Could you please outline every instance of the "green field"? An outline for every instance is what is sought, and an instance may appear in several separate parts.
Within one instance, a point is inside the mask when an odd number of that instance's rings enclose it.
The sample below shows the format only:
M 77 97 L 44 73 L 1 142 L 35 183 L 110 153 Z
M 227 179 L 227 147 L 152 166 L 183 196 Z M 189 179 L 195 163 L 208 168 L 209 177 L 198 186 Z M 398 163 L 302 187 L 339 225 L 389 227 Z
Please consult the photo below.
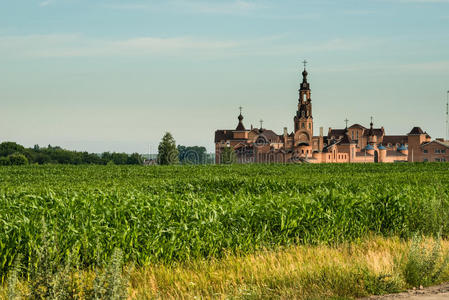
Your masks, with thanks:
M 44 224 L 48 232 L 58 249 L 57 260 L 64 260 L 69 251 L 78 256 L 81 264 L 86 267 L 108 260 L 115 248 L 123 249 L 125 261 L 143 265 L 155 263 L 171 264 L 198 258 L 220 257 L 225 253 L 253 253 L 259 249 L 270 249 L 298 244 L 334 244 L 357 240 L 372 235 L 410 237 L 417 232 L 429 235 L 440 233 L 445 238 L 449 233 L 449 164 L 428 164 L 276 165 L 193 166 L 157 167 L 123 166 L 32 166 L 0 168 L 0 271 L 3 278 L 17 255 L 21 253 L 25 262 L 29 262 L 43 242 Z

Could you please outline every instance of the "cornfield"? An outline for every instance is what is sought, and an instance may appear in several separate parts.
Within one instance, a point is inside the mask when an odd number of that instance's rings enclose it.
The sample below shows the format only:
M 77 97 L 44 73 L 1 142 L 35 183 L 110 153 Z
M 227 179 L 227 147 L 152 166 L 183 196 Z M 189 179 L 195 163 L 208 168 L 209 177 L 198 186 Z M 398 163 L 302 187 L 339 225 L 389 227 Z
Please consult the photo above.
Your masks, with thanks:
M 259 249 L 281 247 L 296 244 L 336 244 L 347 241 L 352 241 L 371 235 L 410 237 L 415 233 L 430 235 L 437 234 L 447 237 L 449 233 L 449 164 L 428 164 L 317 165 L 253 165 L 152 167 L 130 166 L 33 166 L 0 168 L 0 273 L 2 280 L 19 254 L 25 263 L 30 263 L 37 250 L 48 238 L 43 228 L 53 237 L 51 241 L 57 248 L 56 260 L 66 261 L 68 253 L 78 256 L 80 263 L 87 268 L 108 260 L 116 248 L 122 249 L 125 261 L 143 265 L 154 263 L 172 264 L 197 258 L 219 257 L 226 253 L 249 253 Z

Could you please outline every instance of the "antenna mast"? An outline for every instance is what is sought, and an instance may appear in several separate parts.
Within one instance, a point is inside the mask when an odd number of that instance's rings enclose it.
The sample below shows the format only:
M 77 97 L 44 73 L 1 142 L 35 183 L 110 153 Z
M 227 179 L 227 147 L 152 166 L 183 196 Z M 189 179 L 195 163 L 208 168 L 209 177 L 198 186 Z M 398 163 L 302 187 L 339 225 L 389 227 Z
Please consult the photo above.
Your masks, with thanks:
M 446 140 L 449 140 L 449 89 L 447 92 L 447 96 L 446 111 Z

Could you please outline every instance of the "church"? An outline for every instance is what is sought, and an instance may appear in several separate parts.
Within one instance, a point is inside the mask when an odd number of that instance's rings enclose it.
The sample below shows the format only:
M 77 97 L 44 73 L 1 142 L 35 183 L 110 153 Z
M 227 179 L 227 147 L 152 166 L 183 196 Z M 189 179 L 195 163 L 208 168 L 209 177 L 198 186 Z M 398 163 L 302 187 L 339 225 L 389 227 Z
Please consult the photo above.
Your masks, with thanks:
M 297 110 L 293 120 L 294 131 L 289 132 L 285 126 L 282 134 L 278 134 L 271 130 L 260 127 L 247 129 L 244 125 L 241 107 L 236 129 L 215 130 L 215 161 L 218 165 L 223 162 L 223 149 L 228 148 L 235 152 L 235 161 L 242 164 L 247 163 L 382 163 L 405 162 L 420 162 L 431 161 L 444 162 L 449 161 L 449 141 L 442 139 L 432 140 L 430 136 L 419 127 L 413 127 L 409 133 L 402 135 L 387 135 L 384 127 L 375 128 L 372 117 L 368 128 L 358 124 L 354 124 L 348 127 L 347 120 L 345 129 L 329 128 L 325 136 L 323 126 L 319 130 L 319 135 L 314 135 L 311 92 L 310 85 L 308 81 L 308 73 L 304 63 L 304 69 L 300 86 Z

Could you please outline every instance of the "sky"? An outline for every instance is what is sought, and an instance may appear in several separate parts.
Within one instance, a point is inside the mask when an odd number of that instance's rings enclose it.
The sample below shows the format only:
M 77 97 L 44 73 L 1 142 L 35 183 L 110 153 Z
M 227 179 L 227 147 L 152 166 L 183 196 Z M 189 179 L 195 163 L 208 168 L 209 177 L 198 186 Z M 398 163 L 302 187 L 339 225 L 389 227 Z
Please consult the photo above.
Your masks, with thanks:
M 315 134 L 319 134 L 319 127 L 345 128 L 345 119 L 368 127 L 372 115 L 375 127 L 385 126 L 386 134 L 406 134 L 415 126 L 420 126 L 433 137 L 443 137 L 445 133 L 445 109 L 447 92 L 449 88 L 449 0 L 279 0 L 275 1 L 225 0 L 0 0 L 0 141 L 14 141 L 27 146 L 51 144 L 74 150 L 97 152 L 112 151 L 123 152 L 156 153 L 158 144 L 166 131 L 171 132 L 178 144 L 205 146 L 211 153 L 214 148 L 214 132 L 218 129 L 234 129 L 237 125 L 238 107 L 242 105 L 245 127 L 259 126 L 259 120 L 264 120 L 263 127 L 282 134 L 284 126 L 293 131 L 293 118 L 296 112 L 303 59 L 308 60 L 309 81 L 311 85 Z

